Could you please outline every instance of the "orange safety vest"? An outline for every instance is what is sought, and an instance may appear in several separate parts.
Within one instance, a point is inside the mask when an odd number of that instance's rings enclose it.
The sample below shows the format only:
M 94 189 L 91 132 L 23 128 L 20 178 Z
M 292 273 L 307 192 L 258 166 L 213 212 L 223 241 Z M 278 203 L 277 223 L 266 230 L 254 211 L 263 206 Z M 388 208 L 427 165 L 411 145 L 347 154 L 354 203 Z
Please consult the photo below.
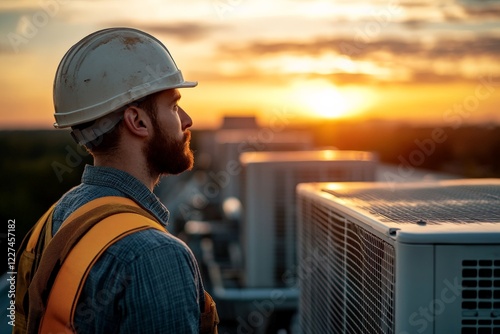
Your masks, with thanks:
M 57 234 L 52 239 L 52 214 L 55 204 L 44 214 L 24 239 L 18 252 L 17 266 L 18 278 L 16 286 L 16 322 L 12 333 L 75 333 L 74 324 L 74 314 L 83 286 L 92 266 L 109 246 L 129 234 L 152 228 L 168 233 L 148 212 L 141 208 L 132 200 L 120 197 L 104 197 L 92 201 L 79 208 L 66 219 Z M 219 320 L 214 301 L 209 294 L 205 291 L 205 305 L 200 320 L 200 333 L 216 333 Z

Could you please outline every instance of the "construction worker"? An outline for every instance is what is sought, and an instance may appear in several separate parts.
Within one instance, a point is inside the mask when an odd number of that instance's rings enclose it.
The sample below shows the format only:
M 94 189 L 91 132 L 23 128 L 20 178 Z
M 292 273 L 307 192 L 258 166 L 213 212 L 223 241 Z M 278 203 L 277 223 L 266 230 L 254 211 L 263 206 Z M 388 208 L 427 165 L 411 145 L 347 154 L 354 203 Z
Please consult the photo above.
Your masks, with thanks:
M 181 88 L 197 86 L 197 82 L 185 81 L 166 47 L 158 40 L 145 32 L 128 28 L 112 28 L 95 32 L 75 44 L 62 59 L 57 70 L 54 84 L 55 128 L 72 128 L 72 135 L 79 144 L 84 145 L 93 156 L 94 164 L 85 166 L 81 184 L 65 193 L 52 210 L 52 236 L 56 237 L 63 223 L 78 209 L 96 199 L 118 197 L 130 200 L 149 214 L 165 228 L 169 217 L 167 209 L 152 192 L 163 175 L 175 175 L 193 167 L 193 154 L 190 148 L 190 130 L 192 120 L 185 110 L 180 107 Z M 68 329 L 81 333 L 199 333 L 203 324 L 201 320 L 207 296 L 205 292 L 197 263 L 192 253 L 182 241 L 164 231 L 151 228 L 132 233 L 111 244 L 92 265 L 82 286 Z M 30 285 L 30 303 L 36 298 Z

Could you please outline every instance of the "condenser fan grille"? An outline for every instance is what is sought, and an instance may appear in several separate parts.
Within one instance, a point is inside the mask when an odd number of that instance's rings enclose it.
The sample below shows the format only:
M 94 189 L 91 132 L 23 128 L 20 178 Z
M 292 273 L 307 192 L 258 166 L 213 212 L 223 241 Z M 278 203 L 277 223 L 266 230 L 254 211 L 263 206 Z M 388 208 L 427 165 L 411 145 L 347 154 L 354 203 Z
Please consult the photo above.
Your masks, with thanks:
M 333 214 L 330 210 L 320 204 L 303 199 L 300 244 L 301 282 L 300 321 L 303 333 L 394 333 L 394 317 L 395 251 L 393 246 L 361 227 Z
M 373 188 L 369 189 L 353 188 L 343 188 L 336 190 L 325 190 L 355 207 L 364 210 L 377 217 L 380 221 L 385 222 L 403 224 L 424 221 L 428 224 L 437 224 L 441 222 L 461 224 L 472 223 L 500 223 L 500 187 L 492 185 L 481 185 L 471 186 L 451 185 L 447 186 L 414 188 Z

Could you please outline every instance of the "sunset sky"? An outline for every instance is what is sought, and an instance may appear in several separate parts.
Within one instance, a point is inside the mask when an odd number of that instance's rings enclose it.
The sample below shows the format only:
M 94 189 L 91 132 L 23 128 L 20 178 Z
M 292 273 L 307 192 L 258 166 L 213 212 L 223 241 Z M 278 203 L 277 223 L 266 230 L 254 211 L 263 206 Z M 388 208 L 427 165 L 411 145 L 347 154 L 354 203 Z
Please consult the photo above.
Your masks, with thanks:
M 52 85 L 57 65 L 67 49 L 83 37 L 99 29 L 114 26 L 129 26 L 144 30 L 158 37 L 169 49 L 186 79 L 199 81 L 199 86 L 193 89 L 183 89 L 181 104 L 193 118 L 195 129 L 218 127 L 223 115 L 256 115 L 263 126 L 278 119 L 289 123 L 341 118 L 382 119 L 456 126 L 467 123 L 500 123 L 500 1 L 476 0 L 329 0 L 191 0 L 187 1 L 155 0 L 0 0 L 0 128 L 51 128 L 53 121 Z

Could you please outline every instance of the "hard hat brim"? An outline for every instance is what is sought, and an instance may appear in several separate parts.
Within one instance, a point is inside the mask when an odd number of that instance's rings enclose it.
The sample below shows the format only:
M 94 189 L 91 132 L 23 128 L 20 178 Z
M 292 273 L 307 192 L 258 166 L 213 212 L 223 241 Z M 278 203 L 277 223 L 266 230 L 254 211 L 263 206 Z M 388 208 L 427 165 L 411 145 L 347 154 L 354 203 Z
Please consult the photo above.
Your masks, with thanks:
M 195 87 L 199 84 L 198 83 L 197 81 L 185 81 L 178 87 L 176 88 L 190 88 Z

